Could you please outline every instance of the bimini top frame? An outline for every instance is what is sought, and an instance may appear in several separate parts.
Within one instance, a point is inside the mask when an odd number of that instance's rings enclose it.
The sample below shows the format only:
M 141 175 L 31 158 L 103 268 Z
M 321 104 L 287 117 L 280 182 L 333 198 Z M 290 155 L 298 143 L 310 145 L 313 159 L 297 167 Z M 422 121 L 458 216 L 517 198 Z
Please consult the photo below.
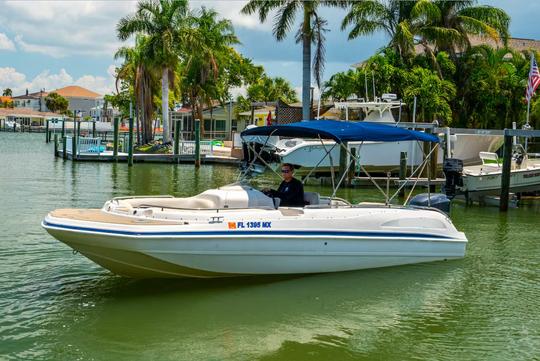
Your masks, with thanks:
M 268 136 L 267 140 L 264 145 L 265 146 L 271 136 L 299 137 L 304 138 L 318 138 L 325 150 L 325 155 L 314 168 L 317 168 L 324 158 L 329 157 L 331 161 L 333 197 L 343 181 L 353 161 L 360 162 L 359 154 L 355 155 L 351 153 L 347 143 L 350 141 L 361 142 L 360 148 L 364 141 L 390 142 L 411 141 L 437 143 L 426 156 L 421 167 L 418 167 L 411 177 L 420 169 L 415 182 L 407 200 L 412 194 L 418 178 L 430 159 L 433 152 L 440 142 L 440 138 L 433 134 L 410 130 L 391 125 L 367 122 L 357 122 L 326 120 L 316 120 L 282 125 L 265 126 L 247 129 L 240 134 L 245 143 L 245 137 L 254 136 Z M 349 160 L 345 170 L 336 185 L 334 178 L 334 170 L 331 152 L 337 144 L 349 155 Z M 402 185 L 394 195 L 390 198 L 389 189 L 385 192 L 372 178 L 361 164 L 357 163 L 386 198 L 387 206 L 405 184 Z M 246 143 L 256 156 L 246 169 L 250 169 L 256 159 L 260 159 L 269 169 L 274 170 L 250 145 L 248 140 Z M 334 145 L 328 150 L 322 139 L 330 139 L 335 141 Z M 304 178 L 305 182 L 314 169 Z M 274 171 L 279 178 L 282 177 Z

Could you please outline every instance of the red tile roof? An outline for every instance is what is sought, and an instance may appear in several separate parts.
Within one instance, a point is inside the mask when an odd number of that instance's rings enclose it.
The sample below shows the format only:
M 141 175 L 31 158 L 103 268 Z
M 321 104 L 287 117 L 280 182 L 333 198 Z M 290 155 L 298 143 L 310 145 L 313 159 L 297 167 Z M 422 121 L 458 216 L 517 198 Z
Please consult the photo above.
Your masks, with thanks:
M 66 98 L 70 97 L 81 98 L 90 98 L 94 99 L 102 96 L 99 94 L 82 87 L 78 86 L 68 86 L 63 88 L 62 88 L 51 91 L 56 93 Z

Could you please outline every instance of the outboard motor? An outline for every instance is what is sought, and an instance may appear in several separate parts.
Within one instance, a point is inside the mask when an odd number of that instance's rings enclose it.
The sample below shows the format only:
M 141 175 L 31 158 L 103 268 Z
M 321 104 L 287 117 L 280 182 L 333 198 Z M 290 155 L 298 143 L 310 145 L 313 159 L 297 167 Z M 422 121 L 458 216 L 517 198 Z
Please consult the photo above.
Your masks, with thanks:
M 446 158 L 443 163 L 443 173 L 445 174 L 446 182 L 444 185 L 442 190 L 446 195 L 449 199 L 453 199 L 456 194 L 456 187 L 463 186 L 463 180 L 462 176 L 463 168 L 463 162 L 461 159 L 451 158 Z
M 423 193 L 415 196 L 410 200 L 409 204 L 410 206 L 425 207 L 430 207 L 435 208 L 440 210 L 448 215 L 450 214 L 450 210 L 451 200 L 445 194 L 437 193 Z

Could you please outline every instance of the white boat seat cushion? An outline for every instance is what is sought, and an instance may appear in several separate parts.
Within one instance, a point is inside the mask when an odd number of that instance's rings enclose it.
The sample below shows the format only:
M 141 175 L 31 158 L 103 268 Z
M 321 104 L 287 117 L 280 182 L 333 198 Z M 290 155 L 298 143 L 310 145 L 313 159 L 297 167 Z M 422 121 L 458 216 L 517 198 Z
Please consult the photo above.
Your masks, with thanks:
M 304 192 L 304 201 L 306 204 L 307 205 L 319 205 L 320 201 L 320 198 L 319 193 L 313 192 Z

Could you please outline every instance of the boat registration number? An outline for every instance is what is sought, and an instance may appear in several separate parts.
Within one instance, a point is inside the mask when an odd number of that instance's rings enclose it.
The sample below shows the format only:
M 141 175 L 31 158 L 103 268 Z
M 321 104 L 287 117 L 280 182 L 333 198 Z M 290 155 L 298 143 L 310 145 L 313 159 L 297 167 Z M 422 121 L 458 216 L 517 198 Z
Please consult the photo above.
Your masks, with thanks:
M 273 222 L 267 221 L 250 221 L 246 222 L 242 221 L 237 221 L 239 222 L 228 222 L 228 228 L 231 229 L 244 229 L 265 228 L 272 228 L 271 223 Z

